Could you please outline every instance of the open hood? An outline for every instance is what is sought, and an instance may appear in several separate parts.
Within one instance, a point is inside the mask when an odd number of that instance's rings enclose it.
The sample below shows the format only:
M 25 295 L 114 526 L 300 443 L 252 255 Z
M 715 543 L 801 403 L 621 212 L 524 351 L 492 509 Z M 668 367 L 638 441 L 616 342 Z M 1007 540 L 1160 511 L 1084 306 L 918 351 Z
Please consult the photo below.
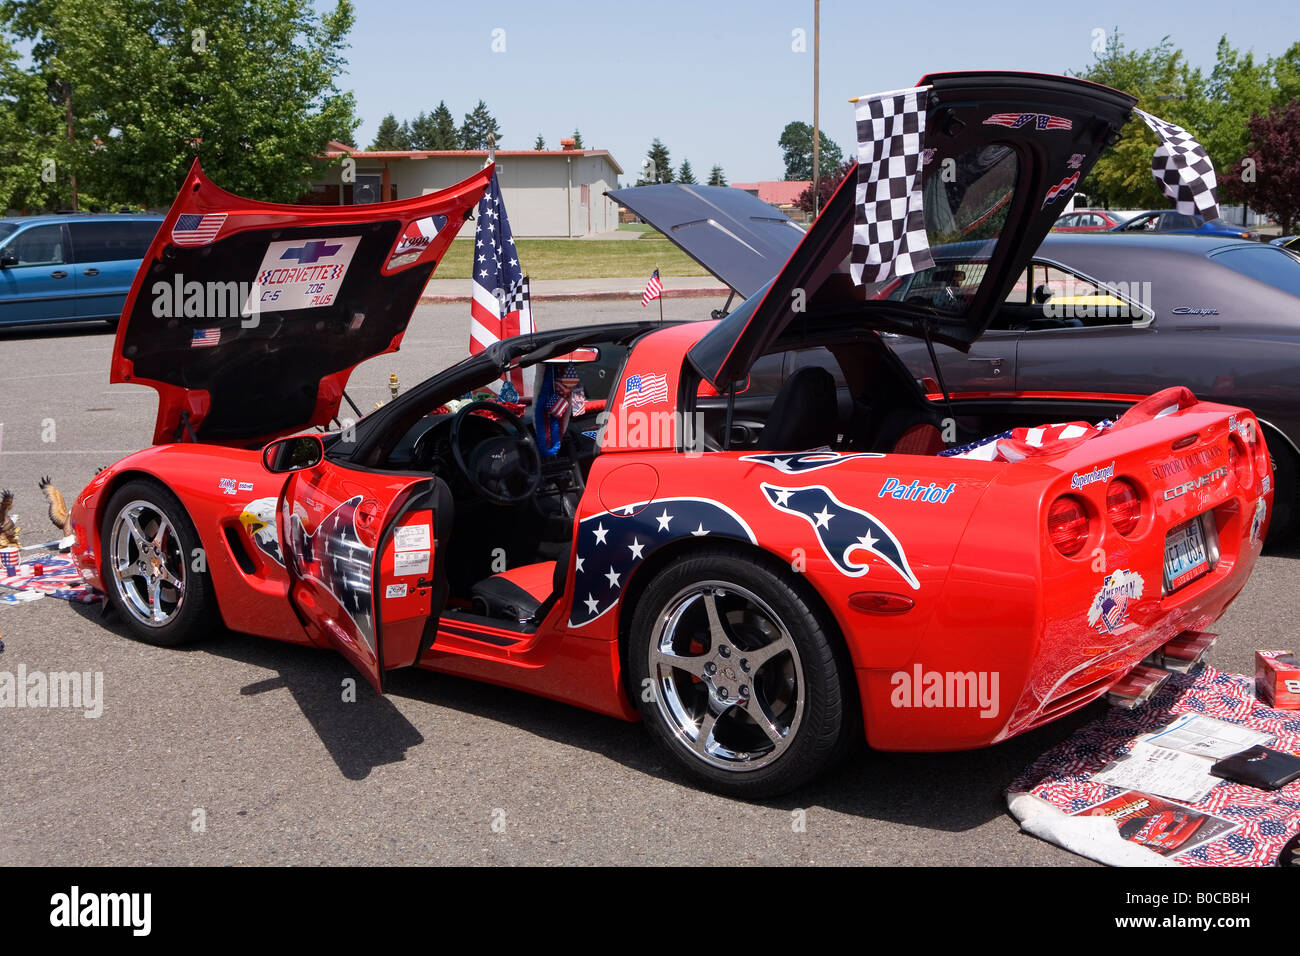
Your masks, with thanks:
M 364 360 L 398 348 L 414 308 L 438 262 L 488 186 L 492 166 L 441 192 L 401 201 L 361 205 L 300 206 L 265 203 L 236 197 L 211 183 L 196 162 L 144 258 L 126 302 L 116 338 L 111 381 L 148 384 L 160 392 L 154 442 L 187 441 L 250 445 L 334 420 L 352 368 Z
M 919 273 L 856 286 L 849 275 L 858 169 L 855 165 L 780 271 L 697 343 L 689 353 L 692 364 L 719 392 L 747 375 L 751 365 L 799 315 L 842 316 L 847 324 L 924 337 L 964 350 L 983 333 L 1079 181 L 1087 175 L 1103 150 L 1117 141 L 1136 101 L 1126 94 L 1078 79 L 1023 73 L 965 72 L 928 75 L 917 86 L 926 86 L 922 192 L 927 237 L 936 265 Z M 961 262 L 954 264 L 955 249 L 961 249 Z
M 608 191 L 607 195 L 648 222 L 744 299 L 750 297 L 777 273 L 804 236 L 803 230 L 777 209 L 752 194 L 736 188 L 673 183 Z

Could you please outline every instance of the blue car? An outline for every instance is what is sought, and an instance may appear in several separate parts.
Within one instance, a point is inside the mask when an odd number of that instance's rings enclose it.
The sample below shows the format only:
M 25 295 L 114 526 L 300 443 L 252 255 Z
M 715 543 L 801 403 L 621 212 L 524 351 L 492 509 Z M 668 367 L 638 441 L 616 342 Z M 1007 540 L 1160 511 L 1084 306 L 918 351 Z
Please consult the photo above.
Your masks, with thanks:
M 1155 210 L 1142 213 L 1108 230 L 1112 232 L 1135 232 L 1207 235 L 1229 238 L 1259 240 L 1259 234 L 1221 219 L 1206 220 L 1199 216 L 1181 213 L 1171 210 Z
M 106 214 L 0 218 L 0 326 L 102 320 L 116 324 L 143 256 L 163 220 L 160 216 Z

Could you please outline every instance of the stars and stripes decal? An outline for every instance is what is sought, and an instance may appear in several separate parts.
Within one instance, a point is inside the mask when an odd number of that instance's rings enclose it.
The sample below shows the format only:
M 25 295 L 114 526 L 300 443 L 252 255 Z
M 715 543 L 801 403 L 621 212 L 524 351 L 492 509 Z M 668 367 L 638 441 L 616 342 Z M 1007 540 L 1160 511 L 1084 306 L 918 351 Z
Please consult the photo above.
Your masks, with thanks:
M 856 453 L 842 454 L 834 452 L 806 452 L 795 454 L 765 454 L 742 456 L 739 460 L 760 463 L 774 468 L 786 474 L 797 474 L 829 467 L 856 459 L 886 457 L 881 453 Z
M 1043 203 L 1043 209 L 1064 194 L 1072 190 L 1076 187 L 1080 177 L 1078 172 L 1074 172 L 1063 179 L 1048 190 Z
M 1136 108 L 1135 112 L 1157 136 L 1160 142 L 1152 158 L 1152 173 L 1165 195 L 1174 201 L 1178 212 L 1189 215 L 1198 215 L 1207 220 L 1218 218 L 1219 214 L 1216 196 L 1217 181 L 1213 165 L 1203 147 L 1185 129 Z
M 446 215 L 435 215 L 416 220 L 408 224 L 399 238 L 388 262 L 388 268 L 394 268 L 416 262 L 429 247 L 447 221 Z
M 363 543 L 356 531 L 355 516 L 363 496 L 357 495 L 343 502 L 322 520 L 313 532 L 306 532 L 300 516 L 295 513 L 290 518 L 288 541 L 294 561 L 294 567 L 300 576 L 316 581 L 336 599 L 352 620 L 359 634 L 372 653 L 376 651 L 371 588 L 374 551 Z
M 1010 128 L 1017 128 L 1028 127 L 1038 130 L 1072 130 L 1072 123 L 1071 119 L 1046 114 L 1032 113 L 1006 112 L 991 115 L 983 121 L 983 125 L 998 125 Z
M 667 403 L 668 397 L 666 374 L 643 373 L 629 376 L 626 380 L 624 388 L 624 406 L 628 407 L 649 404 Z
M 180 246 L 197 246 L 209 243 L 215 239 L 227 218 L 225 212 L 205 215 L 187 214 L 179 216 L 172 229 L 171 238 L 174 244 Z
M 685 536 L 729 538 L 757 543 L 756 537 L 746 522 L 733 510 L 717 501 L 701 498 L 664 498 L 647 503 L 641 502 L 583 519 L 578 525 L 573 598 L 568 627 L 581 627 L 591 623 L 616 605 L 631 575 L 642 561 L 660 545 Z
M 803 518 L 813 527 L 823 551 L 841 573 L 850 577 L 859 577 L 868 573 L 871 566 L 859 556 L 863 552 L 872 554 L 893 568 L 915 590 L 919 590 L 919 582 L 910 567 L 902 544 L 889 528 L 869 512 L 844 504 L 825 486 L 786 488 L 762 482 L 761 488 L 768 502 L 776 509 Z
M 854 284 L 877 283 L 896 277 L 915 273 L 935 265 L 928 242 L 922 203 L 922 173 L 928 86 L 860 98 L 856 108 L 858 176 L 850 271 Z
M 220 327 L 203 329 L 196 329 L 192 331 L 191 347 L 210 347 L 217 346 L 220 342 Z

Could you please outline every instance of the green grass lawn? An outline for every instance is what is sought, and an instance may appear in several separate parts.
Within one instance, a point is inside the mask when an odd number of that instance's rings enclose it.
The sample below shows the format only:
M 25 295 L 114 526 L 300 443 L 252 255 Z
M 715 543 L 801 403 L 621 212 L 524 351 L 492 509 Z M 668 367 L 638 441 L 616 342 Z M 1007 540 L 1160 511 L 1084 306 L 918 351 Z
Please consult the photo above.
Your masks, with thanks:
M 707 272 L 667 240 L 661 237 L 646 236 L 636 240 L 519 239 L 516 248 L 525 273 L 533 280 L 620 277 L 648 278 L 656 267 L 662 276 L 706 276 Z M 437 279 L 469 278 L 473 241 L 456 240 L 433 275 Z

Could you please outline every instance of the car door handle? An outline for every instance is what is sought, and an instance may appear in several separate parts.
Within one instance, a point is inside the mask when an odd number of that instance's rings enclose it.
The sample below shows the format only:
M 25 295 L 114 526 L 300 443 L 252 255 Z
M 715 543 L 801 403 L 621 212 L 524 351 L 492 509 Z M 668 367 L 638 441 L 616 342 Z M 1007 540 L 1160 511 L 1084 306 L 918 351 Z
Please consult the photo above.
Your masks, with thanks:
M 986 362 L 995 365 L 1000 365 L 1003 361 L 1003 357 L 986 357 L 968 356 L 968 361 L 973 362 Z
M 83 271 L 83 275 L 91 277 L 99 275 L 100 271 L 95 268 L 90 268 Z
M 61 279 L 67 277 L 67 272 L 63 270 L 56 270 L 50 273 L 52 278 Z

